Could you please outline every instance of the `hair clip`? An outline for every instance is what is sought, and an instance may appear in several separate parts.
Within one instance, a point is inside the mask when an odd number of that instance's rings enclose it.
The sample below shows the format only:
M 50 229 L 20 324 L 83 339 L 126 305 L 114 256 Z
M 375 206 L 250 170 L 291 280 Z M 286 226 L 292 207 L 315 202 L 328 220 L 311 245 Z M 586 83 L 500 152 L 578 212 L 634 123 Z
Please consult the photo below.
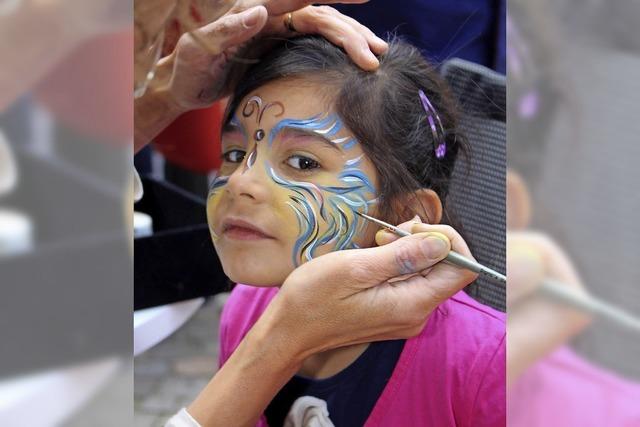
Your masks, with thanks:
M 444 138 L 444 130 L 439 116 L 423 90 L 419 89 L 419 96 L 423 107 L 426 113 L 429 124 L 434 138 L 435 150 L 436 159 L 442 159 L 446 153 L 446 144 Z M 437 132 L 439 127 L 440 133 Z M 437 127 L 435 126 L 437 121 Z

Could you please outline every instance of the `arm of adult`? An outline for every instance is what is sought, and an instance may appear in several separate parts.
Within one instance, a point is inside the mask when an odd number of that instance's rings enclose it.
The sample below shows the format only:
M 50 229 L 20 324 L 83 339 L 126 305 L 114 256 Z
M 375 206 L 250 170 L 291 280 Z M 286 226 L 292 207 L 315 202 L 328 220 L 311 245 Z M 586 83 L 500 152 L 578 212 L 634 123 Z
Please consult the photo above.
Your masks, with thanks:
M 31 89 L 69 54 L 84 42 L 97 35 L 125 30 L 130 23 L 130 6 L 114 0 L 101 1 L 65 0 L 53 0 L 49 1 L 0 1 L 0 55 L 2 62 L 0 69 L 0 113 L 11 106 L 15 100 Z
M 442 302 L 460 290 L 477 277 L 474 273 L 440 262 L 451 248 L 470 257 L 469 249 L 456 231 L 447 226 L 420 224 L 402 224 L 417 234 L 397 239 L 390 237 L 379 247 L 329 253 L 304 264 L 292 272 L 260 318 L 221 369 L 188 408 L 188 414 L 201 426 L 254 426 L 268 404 L 280 389 L 295 373 L 307 356 L 327 349 L 351 344 L 396 338 L 405 338 L 417 335 L 423 328 L 431 312 Z
M 234 60 L 235 55 L 240 56 L 247 44 L 258 45 L 260 40 L 271 36 L 288 37 L 298 34 L 319 34 L 345 49 L 354 62 L 364 69 L 373 71 L 379 64 L 374 54 L 381 54 L 386 50 L 387 44 L 358 22 L 327 6 L 306 6 L 311 2 L 302 0 L 259 0 L 239 3 L 219 19 L 196 30 L 182 35 L 172 53 L 158 62 L 154 78 L 143 96 L 135 100 L 134 110 L 135 120 L 134 149 L 138 151 L 181 114 L 194 109 L 204 108 L 230 93 L 232 77 L 238 76 L 237 67 L 242 66 L 241 62 Z M 290 12 L 295 12 L 293 22 L 296 32 L 291 31 L 285 27 L 285 15 Z M 362 3 L 364 0 L 341 0 L 340 3 Z

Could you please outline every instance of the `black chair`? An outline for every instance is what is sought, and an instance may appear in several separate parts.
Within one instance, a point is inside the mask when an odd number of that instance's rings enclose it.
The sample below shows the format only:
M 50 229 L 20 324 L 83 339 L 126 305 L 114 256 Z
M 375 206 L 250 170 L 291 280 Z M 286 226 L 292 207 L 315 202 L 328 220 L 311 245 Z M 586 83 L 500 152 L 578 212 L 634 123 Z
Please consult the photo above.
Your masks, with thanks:
M 506 269 L 506 90 L 506 77 L 487 68 L 464 60 L 452 59 L 443 64 L 440 72 L 452 89 L 461 113 L 461 128 L 469 142 L 470 148 L 469 156 L 460 155 L 453 173 L 449 202 L 463 226 L 462 231 L 474 255 L 479 262 L 504 273 Z M 466 288 L 467 293 L 477 300 L 501 311 L 506 311 L 506 290 L 504 284 L 499 284 L 481 276 L 471 285 Z

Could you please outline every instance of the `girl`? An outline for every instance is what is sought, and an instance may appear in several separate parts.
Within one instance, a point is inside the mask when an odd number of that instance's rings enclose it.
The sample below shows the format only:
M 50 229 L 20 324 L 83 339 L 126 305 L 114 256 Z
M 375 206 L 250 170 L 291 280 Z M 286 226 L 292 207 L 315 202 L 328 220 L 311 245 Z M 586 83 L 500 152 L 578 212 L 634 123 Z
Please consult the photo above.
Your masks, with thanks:
M 358 70 L 341 49 L 317 37 L 305 37 L 284 42 L 246 74 L 230 100 L 222 138 L 224 161 L 219 176 L 212 185 L 207 210 L 212 237 L 226 274 L 237 284 L 225 307 L 221 321 L 221 365 L 228 358 L 295 267 L 328 252 L 384 244 L 390 237 L 365 222 L 357 213 L 365 213 L 395 224 L 418 216 L 435 225 L 448 218 L 446 200 L 451 173 L 463 138 L 457 134 L 454 110 L 446 89 L 415 47 L 393 40 L 375 73 Z M 410 339 L 357 344 L 312 355 L 306 358 L 297 376 L 287 383 L 266 409 L 261 425 L 376 426 L 435 425 L 503 426 L 505 417 L 504 390 L 504 316 L 460 292 L 434 310 L 418 336 Z M 434 232 L 425 245 L 426 256 L 430 247 L 448 245 L 446 236 Z

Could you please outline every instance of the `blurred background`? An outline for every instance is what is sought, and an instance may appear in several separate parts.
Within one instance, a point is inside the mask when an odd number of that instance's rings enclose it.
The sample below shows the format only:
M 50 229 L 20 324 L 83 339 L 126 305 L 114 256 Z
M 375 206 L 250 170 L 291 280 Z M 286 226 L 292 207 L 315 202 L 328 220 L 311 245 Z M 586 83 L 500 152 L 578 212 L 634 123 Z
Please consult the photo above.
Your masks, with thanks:
M 611 2 L 566 0 L 555 2 L 510 1 L 507 21 L 508 93 L 508 167 L 520 177 L 518 190 L 508 193 L 510 235 L 527 229 L 548 239 L 576 270 L 575 287 L 630 314 L 640 314 L 640 255 L 640 227 L 636 219 L 640 201 L 637 185 L 640 177 L 636 161 L 640 148 L 637 143 L 639 124 L 637 120 L 639 90 L 637 76 L 640 69 L 640 32 L 634 28 L 640 4 L 630 1 Z M 640 416 L 635 404 L 640 397 L 640 332 L 594 316 L 587 327 L 571 325 L 572 320 L 558 316 L 558 305 L 547 301 L 538 306 L 534 315 L 524 317 L 518 307 L 509 307 L 508 337 L 526 330 L 530 345 L 551 335 L 549 329 L 566 331 L 565 340 L 542 350 L 541 356 L 527 367 L 509 393 L 509 424 L 514 426 L 553 425 L 639 425 Z M 528 192 L 529 205 L 516 207 L 525 187 Z M 517 221 L 524 209 L 530 216 L 523 221 Z M 508 270 L 510 279 L 518 271 Z M 510 355 L 518 350 L 509 347 Z
M 640 68 L 640 33 L 634 30 L 632 23 L 640 9 L 636 2 L 583 2 L 571 0 L 560 2 L 511 2 L 508 35 L 510 46 L 508 85 L 510 108 L 508 115 L 508 166 L 522 176 L 530 192 L 532 217 L 531 228 L 545 232 L 566 250 L 589 292 L 635 313 L 640 312 L 639 262 L 640 228 L 636 220 L 640 202 L 637 186 L 640 177 L 636 160 L 640 152 L 637 140 L 640 129 L 637 119 L 640 88 L 636 77 Z M 634 379 L 640 379 L 640 367 L 637 362 L 640 351 L 638 335 L 606 323 L 597 321 L 575 339 L 574 347 L 589 359 Z
M 26 1 L 0 1 L 0 13 L 0 235 L 0 424 L 8 426 L 83 425 L 129 425 L 133 407 L 132 348 L 133 272 L 131 234 L 133 108 L 132 103 L 132 7 L 131 3 L 59 0 L 48 2 Z

